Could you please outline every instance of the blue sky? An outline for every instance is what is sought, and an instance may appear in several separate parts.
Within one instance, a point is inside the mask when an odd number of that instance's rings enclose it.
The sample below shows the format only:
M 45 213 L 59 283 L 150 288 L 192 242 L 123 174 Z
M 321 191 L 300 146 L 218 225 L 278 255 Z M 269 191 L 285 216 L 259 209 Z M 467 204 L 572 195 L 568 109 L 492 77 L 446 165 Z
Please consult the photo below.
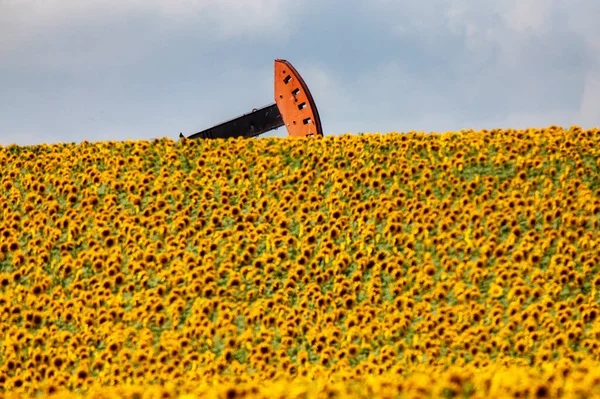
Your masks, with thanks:
M 586 128 L 600 126 L 600 4 L 598 0 L 367 0 L 300 0 L 128 0 L 0 0 L 0 145 L 139 139 L 188 135 L 273 101 L 273 59 L 287 58 L 306 80 L 319 110 L 326 135 L 363 132 L 454 131 L 466 128 L 516 128 L 578 125 Z M 267 135 L 282 137 L 287 133 L 281 128 Z

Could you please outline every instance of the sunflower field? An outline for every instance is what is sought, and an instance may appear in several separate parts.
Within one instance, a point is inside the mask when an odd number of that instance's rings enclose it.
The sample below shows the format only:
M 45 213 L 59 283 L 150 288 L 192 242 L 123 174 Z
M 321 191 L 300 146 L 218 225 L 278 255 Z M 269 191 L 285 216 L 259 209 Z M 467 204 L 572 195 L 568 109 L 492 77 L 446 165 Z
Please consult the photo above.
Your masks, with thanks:
M 487 398 L 600 397 L 600 130 L 552 126 L 542 129 L 502 129 L 424 134 L 420 132 L 331 136 L 315 139 L 154 140 L 0 147 L 0 397 L 129 398 L 351 398 L 458 397 Z

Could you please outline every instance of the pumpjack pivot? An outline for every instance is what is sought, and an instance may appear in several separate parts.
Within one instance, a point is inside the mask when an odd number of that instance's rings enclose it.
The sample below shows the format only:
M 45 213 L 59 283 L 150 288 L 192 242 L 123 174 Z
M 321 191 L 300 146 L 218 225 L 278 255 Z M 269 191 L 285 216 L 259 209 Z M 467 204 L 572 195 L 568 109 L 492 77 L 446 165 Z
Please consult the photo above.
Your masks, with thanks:
M 254 137 L 285 125 L 289 136 L 299 137 L 306 136 L 323 136 L 321 122 L 315 102 L 305 82 L 297 71 L 288 61 L 281 59 L 275 59 L 274 90 L 275 103 L 263 107 L 229 120 L 197 133 L 188 136 L 189 139 L 208 138 Z M 181 132 L 179 138 L 185 138 Z

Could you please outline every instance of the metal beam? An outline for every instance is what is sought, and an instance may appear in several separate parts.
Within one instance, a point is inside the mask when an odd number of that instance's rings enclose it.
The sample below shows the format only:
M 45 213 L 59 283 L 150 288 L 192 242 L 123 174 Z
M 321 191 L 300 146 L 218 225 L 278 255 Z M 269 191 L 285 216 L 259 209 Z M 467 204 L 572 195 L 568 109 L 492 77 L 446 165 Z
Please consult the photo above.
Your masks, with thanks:
M 283 126 L 284 122 L 276 103 L 262 107 L 259 109 L 255 109 L 251 112 L 219 124 L 200 132 L 191 135 L 187 138 L 191 139 L 202 138 L 222 138 L 224 139 L 234 137 L 253 137 Z

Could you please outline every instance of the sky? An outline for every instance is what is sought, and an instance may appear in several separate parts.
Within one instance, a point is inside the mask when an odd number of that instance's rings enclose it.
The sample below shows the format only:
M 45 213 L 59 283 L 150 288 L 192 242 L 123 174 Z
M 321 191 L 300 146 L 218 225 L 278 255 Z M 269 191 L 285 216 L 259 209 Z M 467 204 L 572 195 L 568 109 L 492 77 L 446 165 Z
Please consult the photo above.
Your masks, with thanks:
M 325 135 L 419 131 L 440 132 L 476 129 L 546 127 L 550 125 L 600 127 L 600 2 L 596 0 L 253 0 L 0 0 L 0 146 L 64 142 L 141 140 L 168 137 L 178 140 L 179 131 L 186 136 L 273 102 L 273 60 L 280 57 L 291 62 L 305 80 L 318 108 Z M 262 136 L 284 137 L 288 133 L 283 127 Z

